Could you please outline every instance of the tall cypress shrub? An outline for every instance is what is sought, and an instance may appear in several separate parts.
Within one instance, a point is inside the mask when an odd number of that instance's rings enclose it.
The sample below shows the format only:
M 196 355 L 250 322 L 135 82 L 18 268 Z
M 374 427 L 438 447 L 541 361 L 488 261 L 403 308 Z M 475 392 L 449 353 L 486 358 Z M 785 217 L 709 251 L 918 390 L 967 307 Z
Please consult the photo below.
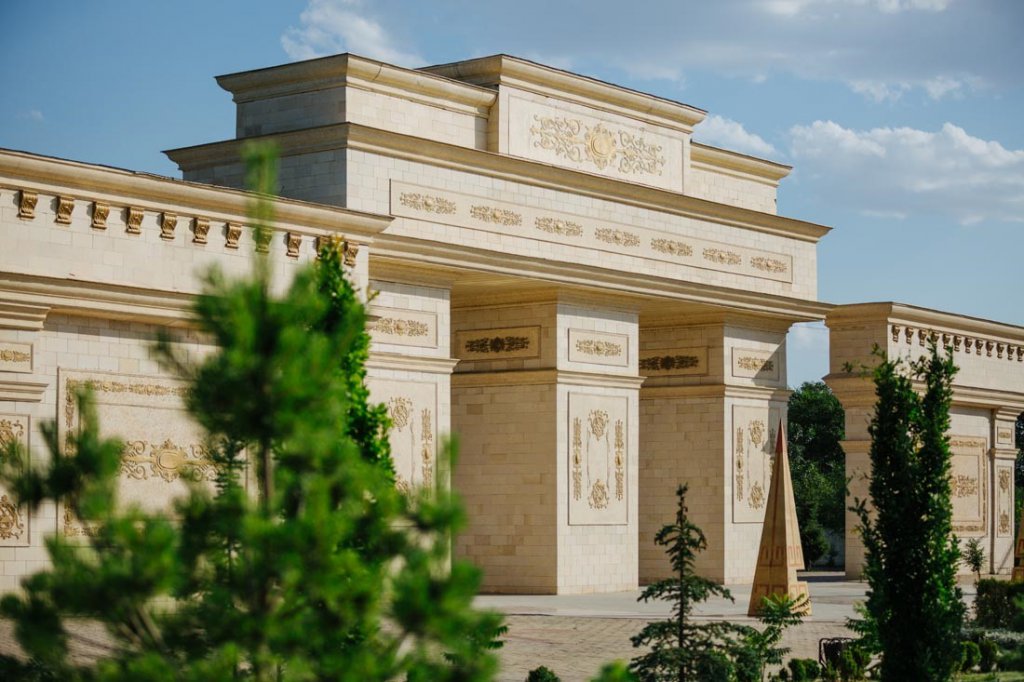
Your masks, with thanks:
M 871 512 L 863 500 L 855 501 L 866 552 L 864 572 L 870 587 L 866 604 L 867 628 L 876 638 L 882 653 L 881 676 L 883 680 L 943 681 L 952 679 L 957 662 L 964 609 L 956 579 L 960 553 L 952 529 L 949 443 L 947 434 L 955 368 L 950 353 L 942 353 L 933 341 L 928 354 L 908 364 L 883 358 L 874 373 L 877 401 L 870 428 L 872 469 L 870 488 Z

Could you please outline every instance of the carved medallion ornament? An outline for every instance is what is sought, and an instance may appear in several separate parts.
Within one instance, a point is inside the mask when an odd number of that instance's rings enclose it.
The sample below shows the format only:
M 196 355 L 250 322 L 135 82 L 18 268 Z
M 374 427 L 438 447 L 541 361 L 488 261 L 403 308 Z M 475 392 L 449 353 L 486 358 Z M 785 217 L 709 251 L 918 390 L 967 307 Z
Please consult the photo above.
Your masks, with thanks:
M 776 408 L 762 408 L 733 406 L 734 435 L 733 450 L 733 519 L 735 523 L 761 522 L 768 496 L 775 455 L 774 451 L 775 431 L 778 427 L 780 410 Z
M 471 361 L 500 360 L 533 358 L 539 356 L 540 328 L 535 326 L 463 331 L 455 333 L 455 347 L 459 352 L 460 360 Z
M 643 137 L 623 130 L 614 130 L 601 123 L 586 125 L 579 119 L 563 116 L 550 116 L 534 115 L 530 130 L 530 139 L 535 147 L 553 152 L 557 156 L 581 165 L 589 163 L 602 171 L 614 166 L 621 173 L 629 175 L 661 175 L 665 164 L 661 145 L 647 143 Z
M 597 228 L 595 231 L 595 237 L 599 240 L 608 243 L 626 247 L 636 247 L 640 245 L 641 241 L 639 236 L 628 231 L 608 228 Z
M 473 218 L 485 222 L 508 226 L 518 226 L 522 225 L 522 216 L 521 214 L 511 210 L 481 205 L 473 205 L 470 209 L 470 214 Z
M 528 350 L 530 346 L 530 338 L 526 336 L 494 336 L 467 340 L 464 345 L 464 349 L 470 353 L 497 354 L 508 353 L 512 353 L 523 350 Z
M 691 245 L 684 242 L 661 238 L 655 238 L 651 240 L 651 248 L 658 252 L 673 256 L 689 257 L 693 255 L 693 249 Z
M 415 210 L 443 215 L 448 214 L 454 214 L 456 211 L 456 203 L 444 198 L 444 197 L 413 192 L 402 192 L 399 198 L 401 204 Z
M 181 446 L 166 438 L 162 443 L 156 444 L 142 440 L 126 441 L 122 456 L 120 475 L 137 480 L 146 480 L 153 476 L 158 477 L 168 483 L 183 478 L 194 481 L 214 481 L 216 477 L 216 469 L 206 448 L 199 444 Z
M 535 227 L 540 230 L 548 233 L 571 237 L 579 237 L 583 235 L 583 228 L 581 224 L 568 220 L 545 217 L 539 217 L 535 219 Z
M 776 259 L 765 257 L 751 257 L 750 262 L 751 266 L 761 271 L 770 272 L 783 273 L 787 271 L 788 267 L 786 262 Z
M 639 361 L 639 368 L 642 372 L 666 374 L 696 374 L 703 373 L 703 358 L 696 354 L 677 354 L 670 352 L 669 353 L 642 357 Z
M 733 266 L 742 264 L 742 256 L 738 253 L 722 249 L 714 248 L 704 248 L 702 254 L 704 259 L 713 263 L 724 265 Z
M 576 394 L 571 394 L 569 398 L 570 426 L 569 461 L 570 475 L 570 524 L 577 525 L 621 524 L 626 522 L 626 468 L 627 464 L 626 399 Z

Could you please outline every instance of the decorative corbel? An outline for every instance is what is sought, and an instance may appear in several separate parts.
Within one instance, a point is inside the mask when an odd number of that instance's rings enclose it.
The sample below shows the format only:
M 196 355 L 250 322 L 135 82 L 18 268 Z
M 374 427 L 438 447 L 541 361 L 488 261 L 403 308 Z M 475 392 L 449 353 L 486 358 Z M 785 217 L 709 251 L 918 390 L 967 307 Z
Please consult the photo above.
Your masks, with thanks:
M 210 226 L 210 222 L 208 218 L 202 217 L 195 217 L 193 220 L 193 243 L 200 244 L 207 244 L 207 237 Z
M 289 232 L 286 235 L 286 255 L 293 258 L 298 258 L 300 251 L 301 241 L 302 239 L 300 234 Z
M 228 248 L 235 249 L 239 248 L 239 241 L 242 231 L 242 225 L 239 223 L 228 222 L 226 225 L 226 242 L 225 246 Z
M 161 225 L 161 232 L 160 237 L 165 240 L 173 240 L 178 218 L 176 214 L 172 212 L 164 212 L 162 216 Z
M 74 207 L 75 202 L 74 197 L 63 195 L 59 195 L 56 200 L 55 224 L 69 225 L 71 222 L 71 217 Z
M 95 201 L 97 202 L 93 202 L 92 219 L 91 227 L 95 229 L 105 230 L 107 227 L 107 221 L 110 211 L 110 206 L 108 203 Z
M 38 193 L 26 190 L 20 190 L 19 198 L 18 218 L 33 220 L 35 216 L 35 210 L 38 200 Z
M 126 207 L 126 232 L 129 234 L 141 235 L 141 224 L 144 214 L 143 208 L 132 206 Z

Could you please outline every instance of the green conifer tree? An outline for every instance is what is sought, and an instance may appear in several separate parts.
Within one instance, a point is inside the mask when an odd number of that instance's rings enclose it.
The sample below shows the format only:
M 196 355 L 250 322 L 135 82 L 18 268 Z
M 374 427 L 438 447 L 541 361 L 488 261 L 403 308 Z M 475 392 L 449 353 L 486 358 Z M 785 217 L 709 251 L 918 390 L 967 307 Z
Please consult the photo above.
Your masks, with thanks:
M 959 551 L 952 529 L 949 444 L 947 436 L 953 377 L 956 371 L 950 353 L 942 354 L 933 342 L 928 353 L 904 370 L 903 362 L 883 359 L 874 372 L 877 401 L 871 425 L 871 513 L 865 501 L 857 499 L 855 509 L 860 518 L 859 527 L 866 550 L 864 571 L 869 585 L 865 622 L 861 627 L 882 649 L 881 679 L 938 682 L 951 679 L 957 666 L 964 609 L 956 579 Z M 923 381 L 923 394 L 916 392 L 914 380 Z
M 283 295 L 272 294 L 270 263 L 259 255 L 251 277 L 235 281 L 212 269 L 194 308 L 195 323 L 218 349 L 196 364 L 175 353 L 167 339 L 159 346 L 169 366 L 191 383 L 185 405 L 204 431 L 217 474 L 214 490 L 195 481 L 169 515 L 148 513 L 116 500 L 122 443 L 103 437 L 87 392 L 78 397 L 83 426 L 62 445 L 52 423 L 42 427 L 52 460 L 43 470 L 25 470 L 6 463 L 5 476 L 20 501 L 34 509 L 45 501 L 68 500 L 74 515 L 93 530 L 82 545 L 57 536 L 46 541 L 53 566 L 24 580 L 22 593 L 3 597 L 0 612 L 15 620 L 17 637 L 35 670 L 44 668 L 61 680 L 488 680 L 496 668 L 492 637 L 501 631 L 500 617 L 470 608 L 479 579 L 475 568 L 449 559 L 449 539 L 463 516 L 443 488 L 407 496 L 396 491 L 385 438 L 386 417 L 381 408 L 369 405 L 363 379 L 365 313 L 343 272 L 337 245 L 327 244 L 316 267 L 299 271 Z M 108 649 L 99 662 L 74 661 L 69 655 L 69 617 L 95 620 L 106 627 Z M 258 243 L 269 235 L 270 203 L 264 199 L 254 210 Z M 258 192 L 268 195 L 273 183 L 263 157 L 254 161 Z M 245 484 L 255 478 L 255 492 Z

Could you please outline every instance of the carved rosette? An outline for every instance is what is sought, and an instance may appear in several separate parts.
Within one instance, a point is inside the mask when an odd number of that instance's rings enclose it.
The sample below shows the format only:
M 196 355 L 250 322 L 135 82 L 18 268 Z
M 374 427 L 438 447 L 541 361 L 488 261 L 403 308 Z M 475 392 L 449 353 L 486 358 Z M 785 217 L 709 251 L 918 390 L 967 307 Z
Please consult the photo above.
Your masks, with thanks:
M 69 225 L 71 222 L 71 217 L 75 203 L 74 197 L 70 196 L 63 195 L 56 197 L 55 224 Z
M 110 207 L 109 203 L 96 201 L 98 202 L 93 202 L 92 218 L 91 227 L 94 229 L 105 230 L 107 227 L 107 221 L 110 211 Z
M 415 210 L 443 215 L 454 214 L 457 208 L 456 203 L 441 196 L 412 192 L 404 192 L 399 195 L 399 200 L 401 204 Z
M 581 339 L 576 341 L 575 347 L 577 351 L 587 355 L 610 357 L 616 357 L 622 355 L 622 345 L 605 341 L 589 339 Z
M 470 215 L 474 218 L 484 222 L 509 226 L 518 226 L 522 225 L 522 215 L 512 210 L 482 205 L 473 205 L 470 209 Z
M 494 336 L 467 340 L 464 347 L 465 351 L 472 353 L 479 353 L 496 354 L 516 352 L 529 349 L 530 345 L 530 338 L 526 336 Z
M 703 249 L 702 255 L 705 260 L 721 265 L 725 265 L 734 266 L 741 265 L 742 261 L 742 256 L 738 253 L 722 249 L 708 247 Z
M 767 272 L 780 273 L 785 273 L 788 269 L 787 264 L 783 261 L 771 258 L 758 256 L 750 258 L 750 265 L 756 269 Z
M 693 255 L 693 249 L 691 245 L 684 242 L 669 239 L 659 238 L 655 238 L 651 240 L 651 248 L 656 251 L 674 256 L 683 257 L 689 257 Z
M 666 355 L 664 356 L 654 356 L 643 358 L 639 361 L 639 367 L 641 370 L 654 371 L 668 371 L 686 369 L 698 367 L 701 359 L 693 355 Z
M 568 220 L 545 217 L 539 217 L 535 219 L 535 228 L 548 233 L 571 237 L 579 237 L 583 235 L 583 228 L 581 224 Z
M 640 237 L 633 233 L 623 230 L 608 228 L 597 228 L 595 231 L 595 237 L 599 240 L 608 243 L 626 247 L 638 247 L 641 242 Z

